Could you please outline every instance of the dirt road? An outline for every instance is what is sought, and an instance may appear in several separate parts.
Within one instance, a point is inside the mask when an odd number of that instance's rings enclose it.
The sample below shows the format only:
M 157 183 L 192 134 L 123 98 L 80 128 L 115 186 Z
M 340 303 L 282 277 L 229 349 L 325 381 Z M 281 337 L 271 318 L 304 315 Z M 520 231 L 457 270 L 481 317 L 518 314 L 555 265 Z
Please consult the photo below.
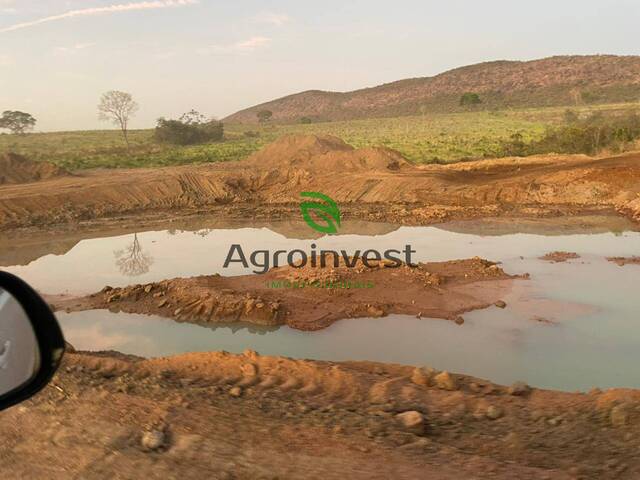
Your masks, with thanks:
M 334 137 L 292 136 L 282 138 L 243 161 L 220 164 L 130 170 L 90 171 L 28 183 L 0 186 L 0 228 L 79 222 L 125 215 L 143 216 L 160 212 L 215 212 L 226 217 L 269 218 L 276 219 L 298 214 L 299 192 L 307 190 L 324 192 L 338 202 L 347 218 L 390 221 L 407 224 L 428 224 L 450 219 L 495 216 L 534 216 L 616 211 L 640 221 L 640 154 L 631 154 L 617 157 L 596 159 L 583 156 L 551 156 L 486 160 L 448 165 L 412 166 L 395 151 L 382 148 L 355 150 Z

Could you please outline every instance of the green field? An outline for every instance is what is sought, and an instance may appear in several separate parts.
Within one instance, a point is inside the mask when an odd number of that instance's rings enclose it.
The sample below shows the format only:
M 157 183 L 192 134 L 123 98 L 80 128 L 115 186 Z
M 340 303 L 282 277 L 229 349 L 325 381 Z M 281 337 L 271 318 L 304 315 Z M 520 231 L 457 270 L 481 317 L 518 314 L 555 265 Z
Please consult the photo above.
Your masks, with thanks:
M 475 112 L 319 123 L 304 125 L 225 125 L 225 140 L 217 143 L 180 147 L 156 143 L 153 139 L 153 130 L 138 130 L 130 132 L 131 149 L 128 153 L 119 131 L 84 131 L 28 134 L 23 136 L 0 134 L 0 153 L 10 151 L 24 155 L 34 160 L 47 160 L 71 170 L 90 168 L 147 167 L 225 161 L 241 159 L 284 134 L 328 134 L 338 136 L 355 147 L 372 146 L 384 146 L 398 150 L 409 160 L 416 163 L 450 162 L 498 156 L 501 144 L 515 133 L 520 133 L 525 142 L 542 138 L 547 127 L 562 124 L 566 107 L 542 108 L 491 112 Z M 626 104 L 572 108 L 583 115 L 597 110 L 613 114 L 638 109 L 639 104 Z M 248 131 L 259 132 L 259 137 L 249 137 L 244 134 Z

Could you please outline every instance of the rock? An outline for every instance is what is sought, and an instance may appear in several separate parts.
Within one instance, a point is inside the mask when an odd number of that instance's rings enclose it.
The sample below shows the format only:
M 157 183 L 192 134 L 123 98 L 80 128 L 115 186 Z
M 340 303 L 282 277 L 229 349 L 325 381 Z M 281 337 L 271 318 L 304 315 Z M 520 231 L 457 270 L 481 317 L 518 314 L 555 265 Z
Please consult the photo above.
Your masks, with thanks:
M 165 442 L 165 435 L 162 431 L 156 430 L 151 430 L 143 433 L 141 440 L 141 444 L 143 448 L 150 450 L 156 450 L 164 446 Z
M 148 294 L 149 293 L 150 293 L 153 287 L 151 284 L 148 285 L 144 287 L 144 292 Z
M 612 408 L 610 414 L 610 419 L 612 426 L 617 427 L 621 427 L 625 426 L 629 424 L 629 418 L 631 407 L 627 404 L 620 404 Z
M 502 409 L 499 407 L 491 405 L 487 408 L 486 413 L 486 417 L 490 419 L 494 420 L 498 419 L 502 417 L 504 413 Z
M 457 385 L 455 379 L 446 371 L 444 371 L 434 377 L 434 381 L 436 386 L 441 389 L 446 390 L 453 391 L 457 389 Z
M 420 412 L 416 411 L 407 411 L 396 415 L 396 418 L 400 423 L 405 431 L 418 435 L 424 434 L 426 426 L 424 416 Z
M 376 318 L 383 317 L 385 314 L 384 310 L 378 307 L 371 305 L 367 308 L 367 314 L 371 317 Z
M 419 367 L 414 369 L 412 373 L 411 380 L 414 384 L 419 385 L 429 386 L 431 382 L 431 378 L 434 376 L 435 370 L 429 367 Z
M 229 390 L 229 394 L 233 397 L 239 398 L 242 394 L 242 390 L 241 387 L 235 386 L 237 387 L 233 387 Z
M 503 309 L 506 308 L 507 305 L 505 301 L 500 300 L 496 302 L 495 301 L 494 305 L 499 308 Z
M 512 384 L 508 389 L 508 394 L 515 396 L 523 396 L 529 393 L 531 389 L 527 383 L 519 381 Z
M 162 299 L 157 305 L 158 308 L 160 308 L 164 307 L 167 303 L 167 299 L 165 298 L 166 299 Z
M 107 303 L 111 303 L 121 298 L 121 295 L 118 293 L 116 293 L 111 295 L 106 299 Z

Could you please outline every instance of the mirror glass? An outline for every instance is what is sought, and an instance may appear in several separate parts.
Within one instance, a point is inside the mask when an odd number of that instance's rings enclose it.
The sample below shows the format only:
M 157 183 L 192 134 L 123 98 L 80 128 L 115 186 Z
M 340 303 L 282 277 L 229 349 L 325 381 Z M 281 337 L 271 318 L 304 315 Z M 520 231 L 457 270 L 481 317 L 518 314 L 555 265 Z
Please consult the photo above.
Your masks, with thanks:
M 40 366 L 39 349 L 35 333 L 28 317 L 21 305 L 10 293 L 0 288 L 0 395 L 4 395 L 18 389 L 30 380 L 37 372 Z

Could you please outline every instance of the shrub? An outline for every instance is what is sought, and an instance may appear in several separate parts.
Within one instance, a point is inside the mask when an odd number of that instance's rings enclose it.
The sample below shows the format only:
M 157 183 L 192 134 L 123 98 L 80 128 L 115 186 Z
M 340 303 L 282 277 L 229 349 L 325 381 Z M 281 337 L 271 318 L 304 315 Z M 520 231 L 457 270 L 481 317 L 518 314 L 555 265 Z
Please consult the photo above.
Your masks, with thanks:
M 157 122 L 154 135 L 156 141 L 180 145 L 189 145 L 223 140 L 224 134 L 224 128 L 223 123 L 215 120 L 207 120 L 196 112 L 192 111 L 182 116 L 179 120 L 160 118 Z
M 460 106 L 472 106 L 477 105 L 482 103 L 480 96 L 476 93 L 471 92 L 467 92 L 462 95 L 459 102 Z
M 640 138 L 640 117 L 636 114 L 614 117 L 606 117 L 600 113 L 596 113 L 583 120 L 576 119 L 566 125 L 556 128 L 549 128 L 542 139 L 526 144 L 522 141 L 522 137 L 516 134 L 502 144 L 500 154 L 507 156 L 520 156 L 549 153 L 559 153 L 572 154 L 579 153 L 594 155 L 605 149 L 617 151 L 623 151 L 632 143 Z
M 260 123 L 264 123 L 268 121 L 272 118 L 273 114 L 273 112 L 265 109 L 266 110 L 262 110 L 258 111 L 256 115 Z
M 244 136 L 247 138 L 257 138 L 260 136 L 260 132 L 256 131 L 249 130 L 244 132 Z
M 304 116 L 306 117 L 301 117 L 299 121 L 300 124 L 312 124 L 313 122 L 313 120 L 309 117 Z

